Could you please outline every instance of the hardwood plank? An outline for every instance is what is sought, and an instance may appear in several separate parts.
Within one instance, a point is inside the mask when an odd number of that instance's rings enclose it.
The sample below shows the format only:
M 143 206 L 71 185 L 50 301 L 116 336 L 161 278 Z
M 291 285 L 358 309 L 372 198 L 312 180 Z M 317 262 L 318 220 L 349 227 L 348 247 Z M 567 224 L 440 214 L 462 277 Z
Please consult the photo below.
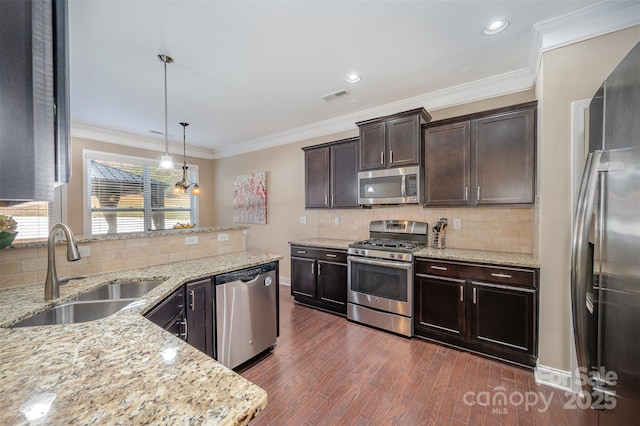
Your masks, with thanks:
M 536 384 L 532 372 L 417 338 L 409 339 L 348 321 L 344 318 L 294 303 L 287 287 L 282 287 L 280 294 L 281 312 L 281 334 L 272 353 L 255 363 L 236 370 L 247 379 L 264 388 L 268 394 L 268 404 L 251 425 L 332 425 L 432 425 L 436 424 L 467 425 L 595 425 L 593 410 L 563 410 L 567 397 L 563 391 Z M 500 390 L 507 395 L 532 393 L 553 400 L 547 410 L 540 396 L 535 407 L 518 404 L 496 405 L 491 399 Z M 478 399 L 481 391 L 489 395 L 489 401 Z

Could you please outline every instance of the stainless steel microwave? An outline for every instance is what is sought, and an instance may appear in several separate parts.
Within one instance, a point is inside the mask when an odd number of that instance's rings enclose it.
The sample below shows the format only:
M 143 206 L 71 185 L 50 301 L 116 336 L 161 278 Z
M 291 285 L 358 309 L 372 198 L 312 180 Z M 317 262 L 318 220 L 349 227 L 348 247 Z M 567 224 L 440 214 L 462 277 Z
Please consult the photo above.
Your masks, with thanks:
M 362 205 L 393 204 L 419 204 L 422 200 L 422 183 L 421 170 L 419 166 L 409 167 L 358 172 L 358 202 Z

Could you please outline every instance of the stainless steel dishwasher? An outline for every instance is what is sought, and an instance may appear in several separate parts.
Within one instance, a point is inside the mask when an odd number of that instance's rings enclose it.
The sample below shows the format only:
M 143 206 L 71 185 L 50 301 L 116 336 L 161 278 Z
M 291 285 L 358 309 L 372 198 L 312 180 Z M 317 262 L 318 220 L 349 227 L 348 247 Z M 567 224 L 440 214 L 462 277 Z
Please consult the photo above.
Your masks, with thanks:
M 278 332 L 278 301 L 277 262 L 267 264 L 215 276 L 216 338 L 216 360 L 229 368 L 234 368 L 275 345 Z

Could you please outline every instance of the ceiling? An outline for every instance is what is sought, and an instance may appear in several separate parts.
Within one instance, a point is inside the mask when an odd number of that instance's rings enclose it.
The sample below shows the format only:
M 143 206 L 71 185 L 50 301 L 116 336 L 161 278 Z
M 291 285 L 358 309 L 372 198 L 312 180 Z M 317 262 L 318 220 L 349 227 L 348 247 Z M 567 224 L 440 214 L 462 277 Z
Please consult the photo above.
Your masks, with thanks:
M 354 122 L 422 106 L 429 110 L 533 88 L 542 51 L 632 25 L 638 18 L 638 2 L 550 1 L 305 1 L 69 0 L 69 38 L 72 135 L 163 151 L 164 132 L 164 70 L 156 54 L 168 54 L 176 61 L 168 66 L 168 131 L 172 152 L 181 154 L 182 132 L 179 122 L 188 121 L 187 142 L 190 154 L 205 158 L 218 158 L 355 128 Z M 511 23 L 505 31 L 492 37 L 482 35 L 482 29 L 495 18 L 505 18 Z M 363 76 L 358 84 L 347 83 L 343 77 L 354 70 Z M 343 89 L 349 94 L 327 101 L 321 96 Z

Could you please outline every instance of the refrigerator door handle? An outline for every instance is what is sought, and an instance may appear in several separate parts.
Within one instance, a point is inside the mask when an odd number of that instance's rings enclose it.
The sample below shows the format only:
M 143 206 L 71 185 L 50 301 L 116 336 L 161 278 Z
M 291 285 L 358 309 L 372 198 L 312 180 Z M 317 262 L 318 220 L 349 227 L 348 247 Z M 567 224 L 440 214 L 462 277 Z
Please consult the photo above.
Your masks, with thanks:
M 590 222 L 592 217 L 599 178 L 598 170 L 602 155 L 602 151 L 596 151 L 588 155 L 583 173 L 578 195 L 571 252 L 571 289 L 572 315 L 576 353 L 579 366 L 586 366 L 588 362 L 587 355 L 587 272 L 590 267 L 588 257 Z

